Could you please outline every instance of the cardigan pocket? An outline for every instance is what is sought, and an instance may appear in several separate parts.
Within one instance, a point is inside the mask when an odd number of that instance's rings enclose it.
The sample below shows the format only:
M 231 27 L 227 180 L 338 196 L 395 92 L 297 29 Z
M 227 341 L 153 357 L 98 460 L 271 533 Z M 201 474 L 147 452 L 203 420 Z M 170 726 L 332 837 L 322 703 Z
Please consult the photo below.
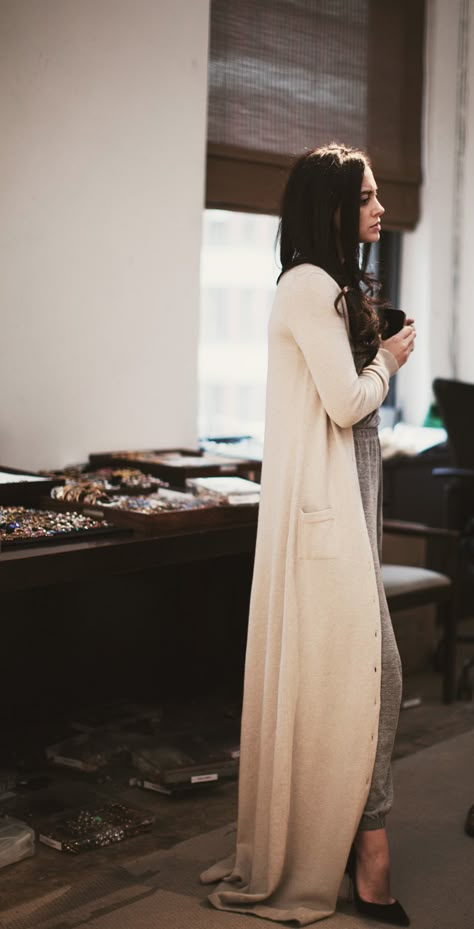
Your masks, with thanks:
M 300 509 L 298 523 L 298 537 L 297 552 L 298 558 L 307 559 L 324 559 L 335 558 L 337 554 L 337 542 L 334 513 L 332 507 L 328 507 L 310 511 Z

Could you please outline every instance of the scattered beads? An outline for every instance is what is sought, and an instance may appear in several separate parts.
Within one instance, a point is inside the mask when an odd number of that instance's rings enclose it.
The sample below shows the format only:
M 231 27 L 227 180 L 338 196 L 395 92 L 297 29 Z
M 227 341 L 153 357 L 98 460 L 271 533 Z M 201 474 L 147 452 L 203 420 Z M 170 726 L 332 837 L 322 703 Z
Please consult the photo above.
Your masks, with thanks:
M 51 491 L 51 498 L 69 502 L 77 502 L 93 505 L 111 502 L 111 494 L 97 483 L 83 481 L 79 483 L 68 483 L 54 487 Z
M 144 492 L 168 486 L 165 482 L 156 477 L 146 474 L 135 468 L 121 468 L 105 467 L 95 470 L 87 471 L 78 466 L 71 466 L 59 471 L 47 471 L 41 472 L 44 476 L 64 479 L 68 485 L 82 484 L 95 489 L 115 492 L 119 491 L 128 492 L 136 490 Z
M 159 513 L 174 511 L 184 511 L 194 509 L 201 509 L 209 506 L 208 502 L 198 498 L 191 494 L 183 493 L 164 492 L 163 494 L 157 493 L 145 497 L 135 496 L 117 496 L 112 498 L 111 505 L 113 508 L 148 515 Z
M 102 520 L 97 520 L 79 513 L 71 512 L 61 513 L 45 510 L 38 510 L 17 506 L 0 507 L 0 542 L 12 542 L 32 539 L 49 538 L 66 534 L 81 533 L 106 527 L 110 524 Z
M 154 819 L 153 815 L 140 811 L 131 809 L 119 804 L 109 804 L 101 807 L 82 810 L 73 817 L 65 817 L 57 822 L 51 831 L 43 830 L 43 835 L 52 839 L 60 845 L 62 851 L 66 851 L 74 854 L 96 848 L 104 847 L 118 842 L 147 830 L 152 826 Z

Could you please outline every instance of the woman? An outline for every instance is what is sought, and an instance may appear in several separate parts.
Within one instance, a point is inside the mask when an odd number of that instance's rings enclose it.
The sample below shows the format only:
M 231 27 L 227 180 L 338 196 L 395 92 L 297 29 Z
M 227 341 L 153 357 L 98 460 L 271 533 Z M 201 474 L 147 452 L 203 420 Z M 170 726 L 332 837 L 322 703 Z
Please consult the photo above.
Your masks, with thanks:
M 406 362 L 414 345 L 415 331 L 409 324 L 382 345 L 371 280 L 365 270 L 370 244 L 379 240 L 382 208 L 369 161 L 364 153 L 333 144 L 301 156 L 291 172 L 283 198 L 280 232 L 281 273 L 269 326 L 269 355 L 266 425 L 259 520 L 246 659 L 236 857 L 213 867 L 201 877 L 204 882 L 225 879 L 209 898 L 213 906 L 304 926 L 333 913 L 345 867 L 350 866 L 359 910 L 382 921 L 408 925 L 408 917 L 389 893 L 388 850 L 384 821 L 392 801 L 390 762 L 401 697 L 400 663 L 380 577 L 379 552 L 381 502 L 377 410 L 388 391 L 390 377 Z M 365 244 L 360 263 L 360 242 Z

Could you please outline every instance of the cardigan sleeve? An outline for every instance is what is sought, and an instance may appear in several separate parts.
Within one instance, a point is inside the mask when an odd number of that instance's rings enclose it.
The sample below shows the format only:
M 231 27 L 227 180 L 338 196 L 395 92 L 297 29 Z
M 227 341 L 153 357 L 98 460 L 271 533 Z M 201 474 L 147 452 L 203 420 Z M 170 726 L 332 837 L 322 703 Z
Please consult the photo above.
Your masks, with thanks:
M 341 428 L 350 427 L 379 407 L 388 391 L 390 377 L 399 369 L 395 358 L 388 350 L 381 348 L 372 362 L 358 374 L 355 366 L 344 318 L 334 307 L 334 302 L 340 290 L 336 282 L 324 271 L 315 267 L 302 266 L 296 270 L 294 278 L 286 284 L 286 321 L 292 335 L 303 354 L 311 376 L 328 416 Z

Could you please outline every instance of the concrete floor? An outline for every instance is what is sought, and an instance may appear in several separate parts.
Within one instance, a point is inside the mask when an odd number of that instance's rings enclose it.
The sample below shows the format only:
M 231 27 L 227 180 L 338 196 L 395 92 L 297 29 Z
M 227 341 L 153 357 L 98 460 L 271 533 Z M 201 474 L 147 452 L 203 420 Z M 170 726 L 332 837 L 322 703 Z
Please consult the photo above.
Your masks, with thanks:
M 129 786 L 125 772 L 116 772 L 112 778 L 91 776 L 61 768 L 50 769 L 42 763 L 29 773 L 38 777 L 49 777 L 48 783 L 36 782 L 36 789 L 24 788 L 9 799 L 0 799 L 0 811 L 40 826 L 52 811 L 74 805 L 85 807 L 98 801 L 117 802 L 154 813 L 155 822 L 151 831 L 122 843 L 76 856 L 66 855 L 37 842 L 35 855 L 5 869 L 3 875 L 9 879 L 0 883 L 0 925 L 2 912 L 68 884 L 91 879 L 103 870 L 119 867 L 132 857 L 138 858 L 226 825 L 235 820 L 237 809 L 237 784 L 235 780 L 223 782 L 217 787 L 207 785 L 189 794 L 171 797 Z M 444 706 L 441 702 L 441 676 L 428 669 L 405 676 L 404 698 L 420 697 L 420 706 L 402 710 L 395 748 L 395 759 L 408 756 L 474 728 L 474 701 L 466 701 Z M 216 719 L 238 716 L 238 707 L 216 695 L 198 704 L 168 707 L 168 717 L 178 724 L 183 712 L 192 724 L 204 717 Z M 458 662 L 460 668 L 465 657 L 474 654 L 474 646 L 467 645 L 459 647 Z M 44 734 L 37 730 L 35 736 L 40 743 Z M 22 737 L 25 742 L 34 735 L 25 732 Z

